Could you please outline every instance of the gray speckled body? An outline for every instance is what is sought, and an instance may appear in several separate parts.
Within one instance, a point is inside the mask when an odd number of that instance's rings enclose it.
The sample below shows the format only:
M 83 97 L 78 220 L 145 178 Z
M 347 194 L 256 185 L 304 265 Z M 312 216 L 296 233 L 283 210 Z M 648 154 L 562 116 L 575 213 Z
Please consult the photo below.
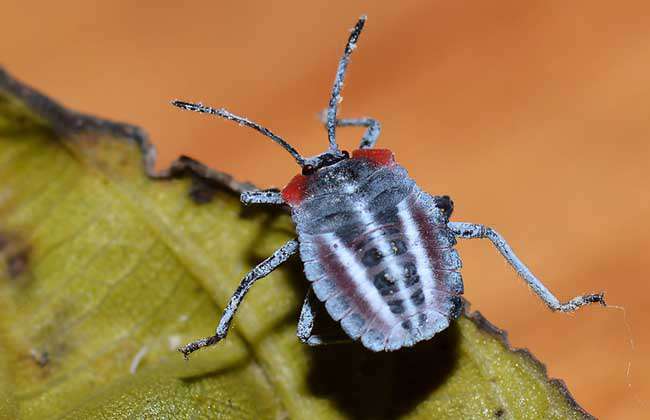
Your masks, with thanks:
M 450 321 L 458 316 L 462 307 L 463 282 L 459 272 L 461 261 L 454 247 L 455 239 L 447 224 L 452 205 L 448 197 L 433 197 L 420 190 L 404 168 L 393 162 L 382 162 L 353 156 L 303 178 L 300 201 L 291 205 L 293 219 L 296 225 L 305 272 L 317 297 L 322 301 L 331 317 L 340 323 L 347 335 L 374 351 L 393 350 L 431 338 L 436 333 L 448 327 Z

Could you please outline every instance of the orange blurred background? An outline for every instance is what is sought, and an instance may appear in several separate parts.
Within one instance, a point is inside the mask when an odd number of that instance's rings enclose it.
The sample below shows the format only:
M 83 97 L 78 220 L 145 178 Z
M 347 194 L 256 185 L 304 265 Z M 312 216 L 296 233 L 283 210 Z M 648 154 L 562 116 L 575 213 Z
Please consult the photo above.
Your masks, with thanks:
M 483 241 L 461 242 L 467 298 L 495 324 L 509 331 L 512 344 L 528 348 L 547 365 L 550 376 L 563 378 L 579 403 L 601 418 L 647 418 L 650 365 L 649 309 L 650 175 L 650 3 L 642 1 L 480 1 L 320 2 L 228 2 L 118 1 L 106 2 L 64 1 L 33 3 L 3 0 L 0 33 L 0 63 L 19 78 L 77 110 L 141 125 L 159 148 L 160 168 L 182 153 L 262 187 L 281 186 L 298 170 L 289 155 L 259 134 L 223 121 L 174 109 L 167 103 L 174 98 L 201 101 L 240 113 L 271 128 L 309 156 L 325 149 L 327 136 L 317 117 L 326 104 L 337 63 L 348 33 L 358 16 L 366 12 L 370 18 L 353 58 L 343 94 L 342 117 L 374 116 L 384 124 L 378 147 L 389 147 L 425 190 L 454 197 L 454 220 L 489 224 L 501 232 L 521 256 L 562 300 L 584 292 L 606 290 L 609 303 L 627 309 L 627 325 L 622 310 L 590 307 L 571 315 L 550 313 L 491 247 Z M 339 129 L 339 142 L 351 150 L 363 132 L 356 129 Z

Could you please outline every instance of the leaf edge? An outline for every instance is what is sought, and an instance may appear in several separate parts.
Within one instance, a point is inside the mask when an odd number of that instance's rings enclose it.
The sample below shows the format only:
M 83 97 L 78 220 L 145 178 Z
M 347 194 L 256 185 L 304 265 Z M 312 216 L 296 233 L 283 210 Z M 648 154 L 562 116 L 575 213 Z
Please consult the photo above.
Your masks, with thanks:
M 108 134 L 112 137 L 132 141 L 138 146 L 141 152 L 144 172 L 148 177 L 158 180 L 165 180 L 190 177 L 236 194 L 256 188 L 252 183 L 239 181 L 229 174 L 213 169 L 197 160 L 182 154 L 166 168 L 159 171 L 155 170 L 157 151 L 155 145 L 150 142 L 148 134 L 141 128 L 131 124 L 118 122 L 69 109 L 57 101 L 11 75 L 4 67 L 0 65 L 0 91 L 5 91 L 24 103 L 26 107 L 49 124 L 59 135 L 72 135 L 85 133 Z M 495 326 L 478 311 L 469 312 L 469 302 L 464 299 L 464 315 L 482 332 L 498 340 L 508 351 L 521 356 L 541 372 L 551 386 L 560 393 L 569 407 L 587 419 L 596 419 L 575 400 L 563 379 L 549 377 L 546 366 L 526 348 L 514 348 L 510 345 L 506 331 Z

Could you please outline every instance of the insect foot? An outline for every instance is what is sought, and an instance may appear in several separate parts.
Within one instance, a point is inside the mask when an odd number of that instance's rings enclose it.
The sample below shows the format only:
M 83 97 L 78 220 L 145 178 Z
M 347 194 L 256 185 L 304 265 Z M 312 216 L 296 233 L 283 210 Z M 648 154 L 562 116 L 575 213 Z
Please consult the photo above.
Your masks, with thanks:
M 604 292 L 593 294 L 588 294 L 580 296 L 575 297 L 565 304 L 553 305 L 550 306 L 552 310 L 563 312 L 572 312 L 578 309 L 583 306 L 593 303 L 599 303 L 603 306 L 607 306 L 604 297 Z
M 178 348 L 178 351 L 182 353 L 187 361 L 190 354 L 204 347 L 210 346 L 215 344 L 220 341 L 224 337 L 216 336 L 217 335 L 209 337 L 203 338 L 190 343 L 182 347 Z

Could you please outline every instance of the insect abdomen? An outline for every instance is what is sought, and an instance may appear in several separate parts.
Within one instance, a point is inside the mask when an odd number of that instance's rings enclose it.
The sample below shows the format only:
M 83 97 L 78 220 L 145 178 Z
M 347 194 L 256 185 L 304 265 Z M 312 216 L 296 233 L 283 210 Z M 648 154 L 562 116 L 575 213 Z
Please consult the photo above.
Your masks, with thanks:
M 308 203 L 302 210 L 311 210 L 311 214 L 293 218 L 321 222 L 298 225 L 302 255 L 306 273 L 316 294 L 325 305 L 331 317 L 340 322 L 346 333 L 353 339 L 360 339 L 365 346 L 373 350 L 392 350 L 427 339 L 448 326 L 449 318 L 455 317 L 459 309 L 462 281 L 459 273 L 460 261 L 453 247 L 455 241 L 446 226 L 446 216 L 436 207 L 431 197 L 421 192 L 409 178 L 405 178 L 402 168 L 380 168 L 362 183 L 355 186 L 359 194 L 344 194 L 313 199 L 321 201 Z

